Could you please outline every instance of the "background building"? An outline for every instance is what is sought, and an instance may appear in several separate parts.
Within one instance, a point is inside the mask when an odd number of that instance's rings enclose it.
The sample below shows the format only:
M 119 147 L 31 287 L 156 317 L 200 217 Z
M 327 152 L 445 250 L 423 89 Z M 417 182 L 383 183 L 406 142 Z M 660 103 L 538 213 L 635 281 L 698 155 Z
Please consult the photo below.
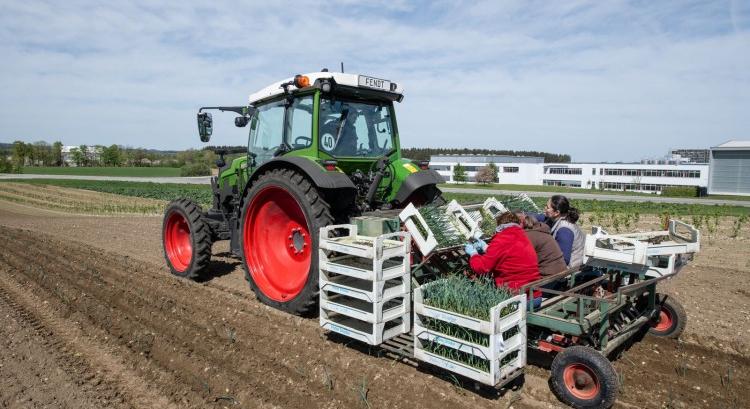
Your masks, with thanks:
M 66 166 L 74 167 L 79 165 L 76 162 L 76 151 L 80 151 L 80 146 L 63 146 L 61 150 L 62 160 Z M 88 146 L 85 153 L 85 158 L 83 162 L 91 163 L 100 161 L 102 151 L 102 147 L 98 146 Z
M 704 187 L 708 186 L 709 165 L 685 163 L 671 164 L 626 163 L 544 163 L 542 157 L 475 156 L 471 155 L 440 155 L 431 157 L 430 167 L 442 175 L 448 183 L 454 183 L 454 166 L 459 163 L 465 168 L 468 183 L 473 183 L 478 170 L 492 162 L 498 167 L 498 179 L 500 184 L 520 184 L 575 187 L 579 188 L 660 193 L 665 186 L 689 186 Z
M 680 158 L 685 159 L 690 163 L 701 164 L 709 164 L 710 150 L 708 149 L 675 149 L 670 152 L 673 157 L 679 156 Z
M 730 141 L 710 149 L 710 176 L 708 188 L 709 194 L 746 195 L 750 195 L 750 141 Z

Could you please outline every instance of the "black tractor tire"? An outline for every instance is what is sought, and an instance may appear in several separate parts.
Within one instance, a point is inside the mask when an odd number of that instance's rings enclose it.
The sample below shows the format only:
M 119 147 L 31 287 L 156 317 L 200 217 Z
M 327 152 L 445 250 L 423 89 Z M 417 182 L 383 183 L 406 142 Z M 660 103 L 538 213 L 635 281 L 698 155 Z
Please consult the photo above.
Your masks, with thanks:
M 203 211 L 200 205 L 189 199 L 176 199 L 169 203 L 166 208 L 162 226 L 162 242 L 165 259 L 170 269 L 171 273 L 177 276 L 190 279 L 196 279 L 207 270 L 212 254 L 212 234 L 209 226 L 203 218 Z
M 319 290 L 318 254 L 319 234 L 320 228 L 333 224 L 334 218 L 331 212 L 331 207 L 314 184 L 301 173 L 294 170 L 281 168 L 268 171 L 261 175 L 255 180 L 243 199 L 241 219 L 239 230 L 240 246 L 245 277 L 256 296 L 262 303 L 295 315 L 311 316 L 317 313 Z M 270 297 L 256 281 L 253 277 L 252 262 L 248 253 L 256 250 L 246 247 L 246 228 L 250 228 L 248 217 L 256 217 L 250 214 L 255 198 L 263 192 L 273 190 L 286 192 L 294 199 L 304 215 L 310 246 L 309 268 L 304 285 L 298 293 L 288 300 Z M 274 268 L 270 262 L 262 265 L 259 269 Z M 248 246 L 267 245 L 269 243 L 254 243 L 250 242 Z M 263 195 L 257 198 L 263 204 Z M 299 251 L 305 252 L 304 248 Z
M 660 313 L 649 329 L 649 334 L 658 337 L 662 337 L 676 339 L 681 335 L 685 328 L 687 323 L 687 315 L 682 305 L 677 300 L 670 296 L 657 294 L 657 298 L 660 302 Z
M 550 382 L 553 393 L 564 403 L 578 409 L 610 408 L 615 402 L 619 383 L 616 371 L 609 360 L 600 353 L 592 348 L 584 346 L 571 346 L 558 353 L 551 364 L 551 377 Z

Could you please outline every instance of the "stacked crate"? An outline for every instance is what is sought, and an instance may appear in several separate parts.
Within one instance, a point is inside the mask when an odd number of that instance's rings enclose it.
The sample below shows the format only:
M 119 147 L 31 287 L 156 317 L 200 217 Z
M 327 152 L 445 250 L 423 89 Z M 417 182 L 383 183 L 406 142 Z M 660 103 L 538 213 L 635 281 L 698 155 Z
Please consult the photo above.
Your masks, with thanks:
M 413 329 L 415 358 L 487 385 L 495 387 L 505 384 L 520 374 L 526 364 L 526 294 L 521 294 L 500 303 L 490 310 L 490 320 L 486 321 L 424 304 L 422 294 L 422 286 L 414 290 L 414 318 Z M 486 345 L 477 340 L 481 337 L 487 340 Z M 448 326 L 452 327 L 450 335 L 446 333 Z M 457 331 L 464 335 L 456 336 Z
M 373 237 L 358 235 L 357 225 L 329 225 L 320 230 L 319 258 L 320 324 L 323 328 L 372 345 L 377 345 L 390 338 L 409 332 L 411 327 L 411 286 L 409 261 L 410 241 L 408 233 L 402 232 L 384 234 Z M 338 236 L 332 237 L 335 232 Z

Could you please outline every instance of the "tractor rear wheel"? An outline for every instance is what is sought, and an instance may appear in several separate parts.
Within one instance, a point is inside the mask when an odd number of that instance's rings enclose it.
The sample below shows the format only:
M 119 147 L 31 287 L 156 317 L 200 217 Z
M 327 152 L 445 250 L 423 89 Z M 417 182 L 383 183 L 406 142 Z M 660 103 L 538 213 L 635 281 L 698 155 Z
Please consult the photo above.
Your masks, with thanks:
M 318 299 L 318 264 L 317 253 L 319 237 L 319 229 L 333 222 L 329 204 L 324 200 L 316 187 L 300 173 L 287 169 L 274 169 L 263 174 L 255 181 L 245 197 L 242 214 L 240 236 L 243 264 L 248 282 L 260 301 L 281 310 L 298 315 L 307 315 L 313 312 Z
M 189 199 L 178 199 L 168 203 L 163 221 L 162 234 L 164 255 L 171 272 L 175 275 L 186 278 L 195 279 L 206 269 L 210 261 L 212 241 L 210 229 L 203 219 L 203 214 L 201 206 Z
M 618 384 L 617 374 L 609 360 L 597 351 L 592 348 L 584 346 L 571 346 L 558 353 L 552 362 L 550 383 L 553 391 L 558 398 L 565 403 L 575 408 L 609 408 L 615 403 Z
M 666 296 L 657 294 L 657 298 L 661 299 L 659 315 L 656 320 L 649 329 L 649 334 L 656 336 L 677 339 L 685 329 L 687 320 L 687 315 L 684 309 L 680 303 L 670 296 Z

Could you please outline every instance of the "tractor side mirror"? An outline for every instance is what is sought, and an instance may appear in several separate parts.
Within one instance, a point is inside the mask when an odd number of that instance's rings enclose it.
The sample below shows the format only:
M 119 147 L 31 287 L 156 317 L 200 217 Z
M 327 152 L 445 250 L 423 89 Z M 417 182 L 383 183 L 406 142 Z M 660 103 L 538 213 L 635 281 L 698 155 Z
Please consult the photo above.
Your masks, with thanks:
M 212 132 L 212 117 L 210 113 L 204 112 L 199 112 L 197 115 L 197 121 L 200 138 L 202 142 L 209 142 Z
M 250 119 L 246 116 L 238 116 L 240 117 L 235 117 L 235 126 L 238 127 L 244 127 L 248 124 L 249 120 Z

